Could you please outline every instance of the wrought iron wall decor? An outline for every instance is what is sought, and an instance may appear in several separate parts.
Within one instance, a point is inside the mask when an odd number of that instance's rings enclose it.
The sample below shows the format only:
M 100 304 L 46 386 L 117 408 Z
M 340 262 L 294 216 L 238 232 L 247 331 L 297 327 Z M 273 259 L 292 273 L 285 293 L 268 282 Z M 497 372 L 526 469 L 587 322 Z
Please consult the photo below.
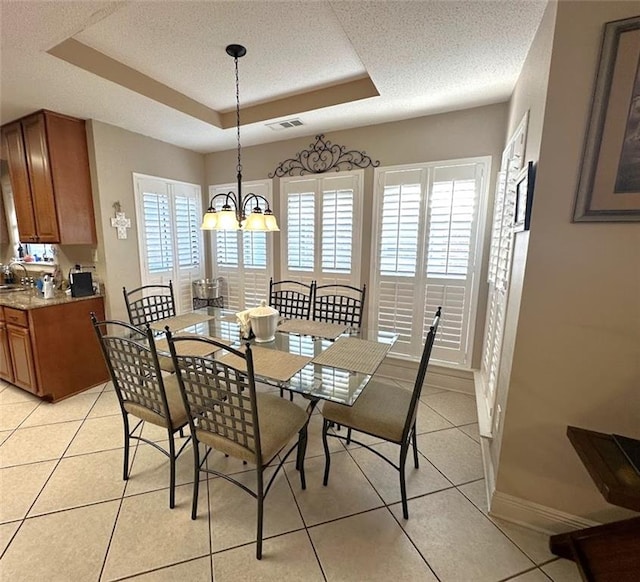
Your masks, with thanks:
M 355 168 L 378 167 L 381 161 L 374 161 L 367 155 L 365 151 L 347 150 L 345 146 L 334 144 L 324 138 L 324 134 L 318 134 L 315 143 L 310 144 L 310 149 L 299 151 L 295 158 L 290 158 L 281 162 L 274 172 L 269 174 L 270 178 L 276 177 L 291 176 L 319 173 L 323 173 L 333 170 L 337 172 L 343 170 L 351 170 Z

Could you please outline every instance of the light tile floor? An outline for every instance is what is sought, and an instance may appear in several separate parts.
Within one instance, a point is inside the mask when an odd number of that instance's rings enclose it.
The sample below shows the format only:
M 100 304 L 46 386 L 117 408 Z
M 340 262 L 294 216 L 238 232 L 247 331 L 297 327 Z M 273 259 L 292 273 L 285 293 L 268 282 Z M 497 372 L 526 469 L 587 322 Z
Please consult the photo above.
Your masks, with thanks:
M 177 462 L 176 508 L 168 509 L 168 465 L 166 459 L 149 445 L 141 444 L 132 449 L 130 480 L 122 481 L 122 421 L 112 387 L 109 383 L 51 406 L 14 387 L 0 381 L 0 579 L 9 581 L 86 582 L 113 580 L 215 582 L 240 580 L 315 581 L 388 581 L 495 582 L 509 580 L 520 582 L 578 582 L 580 578 L 574 563 L 557 559 L 549 552 L 547 536 L 488 516 L 474 401 L 469 395 L 430 389 L 423 395 L 418 418 L 420 470 L 407 461 L 410 520 L 402 520 L 397 472 L 357 444 L 345 446 L 334 438 L 331 442 L 332 465 L 328 488 L 321 485 L 324 462 L 319 413 L 311 419 L 306 463 L 307 489 L 302 492 L 293 461 L 285 464 L 265 502 L 265 536 L 263 561 L 255 561 L 255 502 L 238 488 L 219 478 L 202 479 L 197 521 L 190 520 L 192 473 L 190 444 Z M 217 469 L 252 485 L 254 474 L 240 462 L 215 453 L 208 460 Z M 144 426 L 144 435 L 162 444 L 167 434 L 153 426 Z M 362 440 L 383 452 L 394 451 L 394 447 L 363 435 Z

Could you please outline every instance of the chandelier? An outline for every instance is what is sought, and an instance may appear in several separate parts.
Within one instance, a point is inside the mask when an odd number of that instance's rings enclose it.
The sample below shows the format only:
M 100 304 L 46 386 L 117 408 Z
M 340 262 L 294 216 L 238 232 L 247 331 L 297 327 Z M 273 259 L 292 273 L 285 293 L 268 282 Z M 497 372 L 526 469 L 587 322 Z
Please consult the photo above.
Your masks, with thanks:
M 246 54 L 246 47 L 232 43 L 226 47 L 226 53 L 234 58 L 235 68 L 237 152 L 237 192 L 220 193 L 212 197 L 202 222 L 201 229 L 206 230 L 236 230 L 240 229 L 248 231 L 279 231 L 276 219 L 265 196 L 249 193 L 243 198 L 242 191 L 242 175 L 240 129 L 239 79 L 238 70 L 238 59 Z M 220 210 L 215 210 L 215 202 L 224 198 L 224 202 Z M 265 207 L 264 213 L 260 206 L 261 201 Z M 249 215 L 246 210 L 250 210 Z

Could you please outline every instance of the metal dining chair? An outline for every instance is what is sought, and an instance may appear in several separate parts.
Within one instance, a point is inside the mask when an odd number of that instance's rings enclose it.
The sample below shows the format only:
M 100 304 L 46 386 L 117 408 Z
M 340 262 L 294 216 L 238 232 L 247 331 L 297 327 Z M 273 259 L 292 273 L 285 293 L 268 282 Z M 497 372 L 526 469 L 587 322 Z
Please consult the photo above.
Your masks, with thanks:
M 347 285 L 330 284 L 315 287 L 313 302 L 313 320 L 340 324 L 359 329 L 362 324 L 363 313 L 366 295 L 366 283 L 362 289 Z M 347 430 L 347 444 L 351 443 L 351 429 Z M 339 431 L 342 427 L 337 423 L 336 427 Z
M 187 414 L 184 407 L 175 375 L 166 376 L 162 374 L 152 332 L 148 325 L 145 331 L 124 322 L 107 320 L 99 322 L 94 313 L 91 313 L 91 320 L 98 339 L 112 380 L 123 418 L 124 438 L 124 457 L 123 480 L 129 480 L 129 456 L 131 439 L 147 443 L 168 457 L 170 478 L 169 507 L 173 508 L 175 504 L 175 461 L 190 441 L 186 441 L 176 453 L 175 432 L 181 432 L 188 423 Z M 135 434 L 144 421 L 166 429 L 167 433 L 169 450 L 160 447 L 157 443 Z M 134 428 L 130 428 L 129 415 L 139 419 Z
M 343 324 L 353 328 L 359 328 L 362 324 L 363 314 L 366 295 L 366 285 L 361 289 L 348 285 L 331 284 L 327 285 L 320 285 L 315 287 L 313 303 L 313 320 Z
M 271 277 L 269 287 L 269 305 L 273 307 L 279 311 L 281 317 L 289 319 L 309 319 L 310 316 L 315 286 L 315 280 L 310 285 L 290 280 L 274 281 Z
M 176 316 L 175 302 L 172 282 L 171 279 L 167 285 L 145 285 L 129 291 L 123 285 L 123 295 L 129 319 L 131 325 L 138 327 L 142 327 L 147 324 L 169 317 Z
M 192 519 L 196 520 L 200 472 L 210 473 L 225 479 L 238 486 L 257 500 L 257 559 L 262 559 L 263 515 L 264 501 L 279 471 L 292 451 L 297 448 L 297 467 L 299 471 L 302 489 L 306 488 L 304 465 L 307 437 L 307 427 L 310 414 L 296 404 L 269 393 L 256 393 L 252 353 L 249 343 L 241 352 L 211 338 L 173 336 L 167 328 L 167 338 L 190 427 L 193 450 L 194 472 L 192 510 Z M 254 465 L 256 470 L 256 490 L 251 489 L 229 475 L 204 467 L 208 455 L 212 449 Z M 222 348 L 237 357 L 238 368 L 207 357 L 179 355 L 177 346 L 183 341 L 209 343 L 214 350 Z M 265 487 L 264 470 L 278 459 L 278 455 L 297 434 L 297 440 L 281 457 L 275 470 Z M 200 443 L 208 449 L 204 457 L 200 458 Z
M 416 435 L 416 421 L 418 404 L 430 357 L 441 316 L 441 309 L 439 306 L 427 336 L 413 390 L 409 391 L 395 384 L 391 384 L 372 379 L 352 406 L 347 406 L 328 401 L 324 403 L 322 413 L 324 418 L 322 435 L 325 455 L 325 469 L 323 483 L 326 487 L 328 483 L 331 462 L 327 439 L 329 437 L 352 441 L 373 452 L 399 471 L 403 514 L 404 519 L 408 519 L 408 510 L 405 475 L 405 464 L 409 448 L 412 443 L 415 469 L 419 468 L 419 464 Z M 396 444 L 400 446 L 399 464 L 396 464 L 378 451 L 350 436 L 345 437 L 327 432 L 333 422 L 346 427 Z
M 176 315 L 175 302 L 171 279 L 167 285 L 158 284 L 141 286 L 128 292 L 123 285 L 123 294 L 130 324 L 141 329 L 154 322 Z M 159 360 L 162 371 L 173 372 L 173 365 L 171 359 L 165 356 L 160 356 Z

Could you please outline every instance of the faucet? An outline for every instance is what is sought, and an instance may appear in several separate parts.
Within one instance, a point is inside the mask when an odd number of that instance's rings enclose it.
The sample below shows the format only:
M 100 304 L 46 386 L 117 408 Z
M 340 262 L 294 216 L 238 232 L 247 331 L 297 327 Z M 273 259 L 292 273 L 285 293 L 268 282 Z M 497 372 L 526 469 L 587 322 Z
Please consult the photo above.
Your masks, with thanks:
M 11 261 L 8 266 L 10 270 L 12 266 L 18 266 L 22 268 L 24 272 L 23 284 L 26 284 L 27 281 L 29 276 L 28 271 L 25 266 L 21 263 L 17 261 Z

